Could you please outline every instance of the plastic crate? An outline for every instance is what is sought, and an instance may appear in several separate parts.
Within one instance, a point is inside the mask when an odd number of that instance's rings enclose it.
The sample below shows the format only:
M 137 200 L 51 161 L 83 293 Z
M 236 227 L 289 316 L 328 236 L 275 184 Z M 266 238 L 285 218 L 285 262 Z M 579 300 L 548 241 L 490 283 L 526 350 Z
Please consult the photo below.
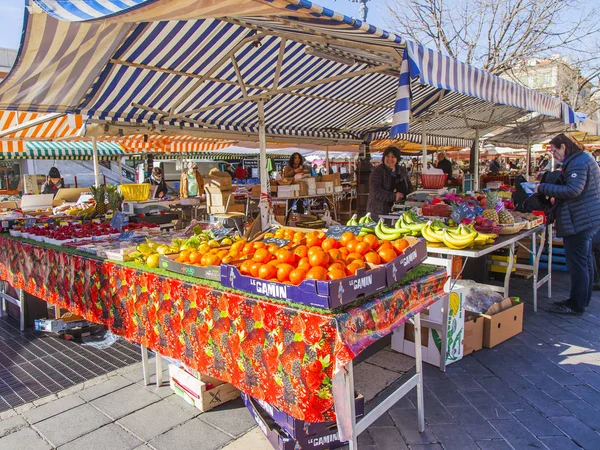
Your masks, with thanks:
M 420 174 L 421 183 L 424 189 L 439 189 L 443 188 L 447 180 L 448 176 L 447 174 Z
M 144 201 L 148 199 L 150 192 L 150 184 L 120 184 L 120 189 L 125 201 Z

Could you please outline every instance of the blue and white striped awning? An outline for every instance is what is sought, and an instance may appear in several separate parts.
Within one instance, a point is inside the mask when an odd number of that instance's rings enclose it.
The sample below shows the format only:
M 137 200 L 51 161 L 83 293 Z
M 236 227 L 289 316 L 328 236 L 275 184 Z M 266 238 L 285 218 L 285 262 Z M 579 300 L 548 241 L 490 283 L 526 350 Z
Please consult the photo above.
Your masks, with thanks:
M 257 101 L 265 101 L 266 129 L 269 139 L 361 142 L 372 130 L 390 129 L 394 137 L 400 134 L 420 135 L 424 125 L 427 132 L 441 137 L 471 140 L 477 127 L 482 135 L 533 111 L 573 123 L 573 112 L 562 102 L 497 77 L 407 41 L 398 36 L 303 0 L 143 0 L 35 0 L 34 12 L 26 14 L 24 37 L 16 64 L 0 87 L 0 109 L 86 114 L 93 121 L 121 126 L 139 125 L 176 130 L 202 130 L 206 135 L 245 139 L 258 134 Z

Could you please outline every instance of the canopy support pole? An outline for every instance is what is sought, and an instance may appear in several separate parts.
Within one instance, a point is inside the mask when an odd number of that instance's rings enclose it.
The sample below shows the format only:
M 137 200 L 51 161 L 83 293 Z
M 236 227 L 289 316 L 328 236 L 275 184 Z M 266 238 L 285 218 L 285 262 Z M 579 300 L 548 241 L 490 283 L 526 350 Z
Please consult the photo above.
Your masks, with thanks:
M 97 138 L 93 137 L 92 139 L 93 161 L 94 175 L 95 185 L 96 187 L 100 186 L 100 176 L 99 161 L 97 143 Z
M 480 176 L 479 172 L 480 166 L 480 144 L 479 129 L 475 127 L 474 151 L 475 149 L 474 168 L 474 190 L 478 192 L 480 185 Z
M 526 179 L 528 183 L 529 181 L 531 166 L 531 140 L 529 136 L 528 136 L 527 140 L 526 157 Z
M 258 112 L 259 140 L 259 147 L 260 151 L 259 156 L 259 169 L 261 188 L 261 193 L 259 205 L 261 224 L 261 230 L 265 230 L 268 226 L 269 220 L 269 201 L 270 191 L 268 174 L 267 169 L 266 136 L 266 132 L 264 106 L 264 102 L 262 100 L 257 102 Z
M 329 146 L 326 146 L 325 159 L 325 165 L 327 174 L 329 174 L 330 167 L 329 156 Z
M 422 167 L 421 172 L 423 173 L 427 167 L 427 138 L 426 121 L 422 119 L 421 123 L 422 133 Z

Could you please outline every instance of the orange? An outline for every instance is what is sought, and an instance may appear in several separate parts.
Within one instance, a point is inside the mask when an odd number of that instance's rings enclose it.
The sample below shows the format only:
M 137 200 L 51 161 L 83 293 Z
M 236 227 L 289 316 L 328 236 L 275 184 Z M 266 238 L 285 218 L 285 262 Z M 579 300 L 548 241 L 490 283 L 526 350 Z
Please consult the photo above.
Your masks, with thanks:
M 371 251 L 364 255 L 366 263 L 367 262 L 377 265 L 381 263 L 381 257 L 375 252 Z
M 248 243 L 244 245 L 242 252 L 243 255 L 249 255 L 253 253 L 254 253 L 255 250 L 253 245 L 252 243 Z
M 322 251 L 320 252 L 316 252 L 309 256 L 309 262 L 312 267 L 318 267 L 316 266 L 324 267 L 328 265 L 329 263 L 329 255 Z
M 201 255 L 197 252 L 193 250 L 189 254 L 188 259 L 191 264 L 195 264 L 195 263 L 200 261 L 201 257 Z
M 340 261 L 332 263 L 328 268 L 328 271 L 337 270 L 335 269 L 345 271 L 345 269 L 346 265 Z
M 340 247 L 339 250 L 343 258 L 346 259 L 350 252 L 346 247 Z
M 383 249 L 388 248 L 388 249 L 392 249 L 394 248 L 391 242 L 389 241 L 385 241 L 381 242 L 380 246 L 377 250 L 378 252 Z
M 308 249 L 307 256 L 309 257 L 316 253 L 324 253 L 323 249 L 321 247 L 317 246 L 313 247 L 311 247 Z
M 269 264 L 265 264 L 260 267 L 258 273 L 258 277 L 265 280 L 270 279 L 277 275 L 278 269 L 273 265 Z
M 346 267 L 346 271 L 347 275 L 355 275 L 356 271 L 360 268 L 362 268 L 359 265 L 353 262 Z
M 245 260 L 240 266 L 240 273 L 244 275 L 246 275 L 250 274 L 250 270 L 251 266 L 253 263 L 253 261 L 249 260 Z
M 285 263 L 277 265 L 277 273 L 276 271 L 278 281 L 282 282 L 287 281 L 289 281 L 290 273 L 295 269 L 292 265 Z
M 287 249 L 279 249 L 276 254 L 277 259 L 279 263 L 291 263 L 295 261 L 295 257 L 294 253 Z
M 217 254 L 221 259 L 229 254 L 229 251 L 225 249 L 218 251 Z
M 284 231 L 284 235 L 285 239 L 292 240 L 294 236 L 295 232 L 293 231 L 295 230 L 287 229 Z
M 294 243 L 298 243 L 304 239 L 305 237 L 305 233 L 299 231 L 294 233 L 293 240 Z
M 258 249 L 257 249 L 252 258 L 253 260 L 257 262 L 266 263 L 270 260 L 272 256 L 266 248 L 260 248 Z
M 308 247 L 319 246 L 322 244 L 323 240 L 318 234 L 312 234 L 316 232 L 310 232 L 306 237 L 306 244 Z
M 242 239 L 232 244 L 230 249 L 233 251 L 238 251 L 238 252 L 242 251 L 242 250 L 246 243 L 246 241 Z
M 335 268 L 337 269 L 329 270 L 328 273 L 328 279 L 332 280 L 339 279 L 346 277 L 346 275 L 345 270 L 339 269 Z
M 229 264 L 230 262 L 235 260 L 233 256 L 229 255 L 224 257 L 223 257 L 221 261 L 222 264 Z
M 378 251 L 378 255 L 380 256 L 383 263 L 388 263 L 395 259 L 397 255 L 396 256 L 396 252 L 393 247 L 391 248 L 385 248 Z
M 327 252 L 329 255 L 332 261 L 335 261 L 342 258 L 342 254 L 339 249 L 335 248 L 336 249 L 332 249 Z
M 362 254 L 354 252 L 356 253 L 350 253 L 346 259 L 350 262 L 354 262 L 356 260 L 364 261 L 364 258 Z
M 406 239 L 402 238 L 396 240 L 392 242 L 392 245 L 398 254 L 402 254 L 405 249 L 409 246 L 409 242 Z
M 357 235 L 355 238 L 355 240 L 358 240 L 356 241 L 362 242 L 364 238 L 365 237 Z
M 310 270 L 311 267 L 308 256 L 303 258 L 301 258 L 298 263 L 297 268 L 303 269 L 306 271 Z
M 300 258 L 307 257 L 308 255 L 308 247 L 305 245 L 300 245 L 295 248 L 294 253 L 296 255 Z
M 254 242 L 253 245 L 254 249 L 265 248 L 267 246 L 265 242 L 261 241 L 256 241 L 258 242 Z
M 341 246 L 345 247 L 350 241 L 355 240 L 356 236 L 351 232 L 344 232 L 340 238 L 339 241 L 341 245 Z
M 364 238 L 363 242 L 368 242 L 372 250 L 376 250 L 380 243 L 378 238 L 373 234 L 367 234 Z
M 340 245 L 338 241 L 333 238 L 327 238 L 322 242 L 321 247 L 326 252 L 333 249 L 337 249 Z
M 259 270 L 262 266 L 263 264 L 259 262 L 253 261 L 250 267 L 250 273 L 252 277 L 257 278 L 259 274 Z
M 187 262 L 187 259 L 184 259 L 180 256 L 179 256 L 173 260 L 176 262 L 183 263 Z
M 299 284 L 306 278 L 307 272 L 306 270 L 299 268 L 292 270 L 289 275 L 289 279 L 292 284 L 297 285 Z
M 316 266 L 312 268 L 311 268 L 309 272 L 305 275 L 307 279 L 320 280 L 326 280 L 327 278 L 327 270 L 323 267 Z
M 347 243 L 346 248 L 350 251 L 348 252 L 352 253 L 356 252 L 356 248 L 360 242 L 355 239 Z
M 356 246 L 355 251 L 360 254 L 363 255 L 367 253 L 371 250 L 370 244 L 367 242 L 362 241 L 364 242 L 359 242 Z
M 189 256 L 191 252 L 190 250 L 182 250 L 179 255 L 179 258 L 181 258 L 181 260 L 185 261 L 189 259 Z
M 204 265 L 209 266 L 219 266 L 221 263 L 221 258 L 217 255 L 204 255 L 207 256 L 206 264 L 202 264 Z
M 277 244 L 269 244 L 267 248 L 268 251 L 272 254 L 276 254 L 277 252 L 280 248 Z

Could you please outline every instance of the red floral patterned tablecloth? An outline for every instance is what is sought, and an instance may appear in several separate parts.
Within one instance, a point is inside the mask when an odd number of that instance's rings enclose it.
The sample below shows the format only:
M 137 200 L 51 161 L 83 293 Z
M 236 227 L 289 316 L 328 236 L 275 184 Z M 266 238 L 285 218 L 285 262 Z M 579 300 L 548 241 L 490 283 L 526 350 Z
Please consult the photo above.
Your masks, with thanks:
M 442 296 L 446 275 L 443 270 L 418 280 L 341 314 L 320 314 L 172 278 L 108 262 L 71 254 L 22 242 L 8 237 L 0 237 L 0 278 L 29 293 L 94 322 L 106 325 L 113 333 L 150 348 L 166 356 L 180 360 L 200 372 L 231 383 L 246 393 L 263 400 L 300 419 L 315 422 L 335 419 L 330 381 L 338 371 L 370 344 L 389 333 L 417 312 L 427 307 Z

